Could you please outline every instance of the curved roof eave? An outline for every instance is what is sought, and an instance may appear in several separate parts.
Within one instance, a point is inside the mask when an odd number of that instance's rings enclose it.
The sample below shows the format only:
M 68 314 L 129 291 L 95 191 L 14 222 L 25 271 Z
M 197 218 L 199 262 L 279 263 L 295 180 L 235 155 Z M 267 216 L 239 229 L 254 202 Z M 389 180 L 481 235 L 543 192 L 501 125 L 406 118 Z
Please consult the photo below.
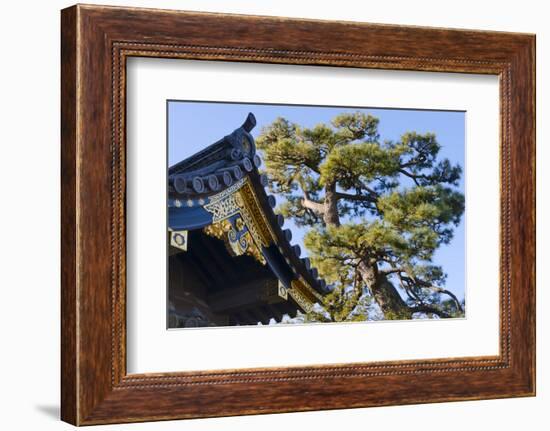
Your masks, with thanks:
M 171 198 L 184 201 L 188 199 L 205 201 L 229 188 L 234 183 L 246 177 L 249 181 L 257 201 L 274 237 L 274 243 L 292 272 L 301 283 L 313 290 L 309 294 L 318 300 L 330 291 L 325 281 L 317 277 L 317 269 L 311 267 L 311 263 L 308 257 L 301 258 L 301 250 L 298 244 L 291 244 L 292 234 L 289 229 L 283 229 L 284 217 L 274 212 L 276 201 L 273 195 L 268 194 L 266 190 L 268 183 L 267 177 L 258 171 L 261 161 L 260 157 L 256 153 L 255 143 L 250 133 L 256 122 L 254 115 L 250 113 L 242 126 L 220 140 L 188 158 L 170 167 L 168 172 L 169 184 L 169 194 Z

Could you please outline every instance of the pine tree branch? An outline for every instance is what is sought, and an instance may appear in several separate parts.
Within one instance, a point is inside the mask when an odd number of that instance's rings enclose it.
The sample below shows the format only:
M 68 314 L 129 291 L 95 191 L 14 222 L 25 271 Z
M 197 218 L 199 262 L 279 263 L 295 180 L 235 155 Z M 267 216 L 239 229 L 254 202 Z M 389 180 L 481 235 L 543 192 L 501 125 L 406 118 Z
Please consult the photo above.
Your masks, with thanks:
M 308 209 L 312 211 L 317 214 L 323 215 L 325 213 L 325 209 L 324 205 L 312 199 L 309 192 L 303 183 L 303 181 L 299 180 L 298 183 L 303 194 L 302 202 L 301 203 L 303 207 Z
M 322 214 L 320 215 L 324 214 L 325 209 L 323 204 L 311 200 L 304 196 L 301 203 L 303 207 L 311 210 L 315 213 Z
M 463 312 L 463 309 L 458 299 L 455 294 L 448 290 L 432 284 L 426 281 L 420 279 L 412 275 L 407 271 L 400 271 L 408 273 L 408 277 L 404 277 L 398 272 L 397 272 L 401 280 L 407 284 L 411 284 L 417 287 L 431 290 L 437 293 L 444 294 L 448 295 L 453 301 L 458 311 Z
M 404 169 L 398 169 L 398 173 L 399 172 L 408 177 L 412 179 L 417 186 L 420 186 L 420 184 L 418 181 L 419 177 L 420 178 L 426 177 L 423 175 L 416 175 L 409 172 Z
M 347 315 L 345 320 L 348 320 L 351 315 L 359 304 L 361 296 L 363 292 L 362 285 L 360 282 L 360 278 L 361 278 L 359 273 L 356 268 L 353 284 L 353 291 L 351 296 L 347 302 L 346 307 L 349 311 Z
M 372 196 L 356 194 L 356 195 L 340 192 L 336 192 L 336 197 L 339 199 L 344 199 L 354 201 L 367 202 L 376 203 L 377 199 L 376 198 Z
M 305 166 L 314 172 L 318 174 L 320 174 L 320 171 L 319 166 L 307 160 L 303 162 L 304 166 Z
M 411 313 L 421 312 L 435 314 L 442 318 L 449 318 L 450 316 L 448 313 L 436 307 L 429 305 L 425 304 L 421 304 L 413 307 L 409 307 Z
M 315 223 L 319 223 L 320 221 L 319 214 L 309 208 L 304 208 L 304 210 L 307 214 L 309 216 L 316 221 L 315 222 Z
M 377 199 L 378 198 L 380 197 L 380 194 L 366 184 L 360 179 L 357 179 L 357 182 L 360 188 L 366 190 L 372 197 Z
M 393 268 L 384 269 L 380 269 L 379 272 L 385 275 L 388 275 L 397 273 L 406 272 L 406 269 L 402 267 L 391 267 Z
M 463 312 L 463 309 L 457 297 L 450 291 L 446 289 L 437 286 L 431 285 L 423 285 L 422 288 L 425 288 L 436 292 L 445 294 L 451 297 L 457 308 L 460 312 Z
M 399 172 L 413 180 L 417 186 L 418 186 L 422 185 L 418 182 L 419 179 L 424 180 L 430 183 L 431 184 L 435 183 L 446 182 L 446 181 L 445 177 L 438 177 L 434 175 L 418 174 L 414 174 L 411 172 L 407 171 L 404 169 L 398 169 L 398 173 Z

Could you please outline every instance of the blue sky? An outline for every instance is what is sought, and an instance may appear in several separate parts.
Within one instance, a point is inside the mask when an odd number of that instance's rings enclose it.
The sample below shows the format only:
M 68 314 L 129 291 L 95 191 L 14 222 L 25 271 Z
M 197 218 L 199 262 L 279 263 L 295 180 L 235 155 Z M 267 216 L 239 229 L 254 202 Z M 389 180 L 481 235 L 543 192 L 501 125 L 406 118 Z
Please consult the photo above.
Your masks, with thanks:
M 327 123 L 335 116 L 343 112 L 363 111 L 380 119 L 379 128 L 381 139 L 398 140 L 403 133 L 410 131 L 421 133 L 434 132 L 442 148 L 440 154 L 440 158 L 447 158 L 454 164 L 458 163 L 464 171 L 458 188 L 464 193 L 465 189 L 465 112 L 342 107 L 328 107 L 293 105 L 265 105 L 259 104 L 168 101 L 168 164 L 172 165 L 225 136 L 241 125 L 249 112 L 253 112 L 257 120 L 257 126 L 251 133 L 255 137 L 259 134 L 263 126 L 268 125 L 278 117 L 283 117 L 304 127 L 312 127 L 320 123 Z M 433 263 L 441 265 L 448 275 L 446 287 L 463 300 L 465 291 L 465 216 L 455 230 L 455 234 L 451 244 L 438 248 Z M 300 244 L 305 255 L 307 253 L 300 240 L 304 232 L 287 219 L 284 226 L 293 230 L 293 242 Z

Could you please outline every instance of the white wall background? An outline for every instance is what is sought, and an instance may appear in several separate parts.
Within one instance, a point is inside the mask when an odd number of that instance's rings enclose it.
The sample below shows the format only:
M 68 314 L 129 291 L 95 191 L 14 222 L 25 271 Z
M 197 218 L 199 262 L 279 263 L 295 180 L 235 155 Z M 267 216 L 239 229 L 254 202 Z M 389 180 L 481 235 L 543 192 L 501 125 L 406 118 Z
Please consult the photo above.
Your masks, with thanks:
M 72 4 L 66 1 L 51 0 L 46 2 L 33 1 L 3 2 L 0 17 L 2 53 L 0 65 L 0 202 L 0 338 L 0 428 L 9 430 L 28 429 L 53 430 L 71 429 L 59 420 L 59 185 L 59 10 Z M 351 428 L 360 429 L 407 429 L 411 431 L 434 427 L 449 430 L 477 429 L 487 427 L 500 430 L 547 429 L 550 422 L 549 317 L 550 296 L 543 291 L 550 281 L 550 273 L 545 265 L 549 255 L 546 245 L 550 244 L 550 232 L 543 221 L 550 218 L 550 194 L 544 189 L 550 185 L 550 170 L 543 170 L 550 161 L 550 151 L 543 143 L 549 140 L 550 128 L 545 120 L 550 116 L 549 86 L 550 82 L 550 29 L 544 0 L 496 1 L 463 0 L 454 2 L 391 0 L 375 2 L 340 0 L 331 2 L 287 0 L 242 1 L 234 0 L 150 0 L 103 1 L 108 4 L 282 16 L 526 32 L 537 33 L 537 72 L 538 210 L 538 331 L 538 397 L 532 398 L 272 415 L 98 427 L 94 429 L 175 430 L 263 430 L 306 429 L 327 430 Z

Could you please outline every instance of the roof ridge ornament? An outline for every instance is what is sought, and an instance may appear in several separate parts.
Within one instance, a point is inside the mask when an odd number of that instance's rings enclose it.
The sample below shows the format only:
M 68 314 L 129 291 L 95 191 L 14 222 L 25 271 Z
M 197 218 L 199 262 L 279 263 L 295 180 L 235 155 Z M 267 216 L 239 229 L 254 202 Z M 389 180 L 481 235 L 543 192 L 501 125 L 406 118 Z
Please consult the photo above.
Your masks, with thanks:
M 249 112 L 245 121 L 242 125 L 241 128 L 245 130 L 246 132 L 250 133 L 257 123 L 256 119 L 253 113 Z
M 261 164 L 261 159 L 256 153 L 255 141 L 250 132 L 257 125 L 255 115 L 250 112 L 241 126 L 218 141 L 169 168 L 169 183 L 176 193 L 182 195 L 211 194 L 219 191 L 223 186 L 227 187 L 244 177 L 248 173 L 258 168 Z

